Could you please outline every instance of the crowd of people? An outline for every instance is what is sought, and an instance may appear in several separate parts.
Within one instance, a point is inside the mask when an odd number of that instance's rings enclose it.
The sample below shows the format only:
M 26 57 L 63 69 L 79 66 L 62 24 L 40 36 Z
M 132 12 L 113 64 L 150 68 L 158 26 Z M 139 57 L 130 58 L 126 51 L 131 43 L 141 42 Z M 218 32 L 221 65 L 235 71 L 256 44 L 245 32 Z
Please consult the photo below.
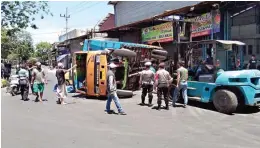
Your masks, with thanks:
M 156 63 L 147 62 L 144 64 L 146 68 L 142 71 L 128 76 L 140 75 L 139 85 L 142 90 L 141 101 L 140 105 L 142 106 L 145 105 L 145 99 L 148 93 L 148 106 L 152 107 L 153 96 L 153 92 L 157 92 L 157 109 L 160 111 L 163 99 L 165 103 L 165 109 L 169 111 L 169 94 L 172 95 L 172 106 L 176 108 L 176 102 L 178 101 L 178 97 L 179 91 L 182 91 L 182 97 L 184 100 L 184 109 L 188 103 L 188 99 L 187 92 L 188 86 L 187 82 L 189 78 L 189 73 L 190 69 L 185 68 L 185 61 L 181 61 L 177 63 L 177 75 L 176 83 L 173 83 L 173 78 L 169 72 L 165 68 L 165 63 L 163 62 L 158 65 L 158 69 Z M 21 64 L 17 70 L 21 92 L 22 100 L 27 101 L 29 100 L 28 96 L 29 88 L 36 97 L 35 102 L 43 102 L 43 97 L 44 87 L 47 82 L 45 73 L 41 66 L 41 62 L 38 62 L 33 65 L 30 63 L 25 64 Z M 110 114 L 110 113 L 114 112 L 109 108 L 112 101 L 112 99 L 115 103 L 117 108 L 120 115 L 126 115 L 120 103 L 119 99 L 117 95 L 117 82 L 115 77 L 115 73 L 117 65 L 112 63 L 108 66 L 107 79 L 107 95 L 106 112 Z M 64 100 L 67 96 L 65 74 L 73 70 L 77 65 L 75 65 L 71 68 L 67 70 L 64 67 L 62 63 L 58 63 L 56 72 L 57 84 L 57 88 L 56 92 L 58 100 L 57 103 L 60 104 L 66 104 Z M 199 66 L 196 71 L 194 76 L 195 80 L 202 72 L 204 68 L 212 71 L 214 75 L 214 80 L 216 80 L 217 74 L 220 69 L 220 61 L 217 59 L 214 66 L 213 63 L 212 58 L 208 57 L 203 63 L 204 66 L 201 67 Z M 10 77 L 11 69 L 11 64 L 6 63 L 2 64 L 2 76 L 6 78 Z M 247 66 L 248 69 L 257 69 L 257 61 L 254 55 L 253 55 Z M 238 59 L 234 65 L 234 70 L 241 70 L 242 68 L 239 60 Z M 171 94 L 168 90 L 172 90 Z M 174 89 L 170 88 L 174 87 Z

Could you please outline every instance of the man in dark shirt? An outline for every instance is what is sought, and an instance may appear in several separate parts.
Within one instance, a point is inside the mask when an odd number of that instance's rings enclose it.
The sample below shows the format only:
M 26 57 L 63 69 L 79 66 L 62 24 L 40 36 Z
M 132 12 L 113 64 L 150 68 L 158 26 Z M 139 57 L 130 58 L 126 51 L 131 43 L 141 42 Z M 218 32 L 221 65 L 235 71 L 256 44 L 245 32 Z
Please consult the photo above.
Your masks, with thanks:
M 252 55 L 251 59 L 249 61 L 247 69 L 257 69 L 257 61 L 255 57 L 255 55 Z
M 56 102 L 59 104 L 63 104 L 61 105 L 67 104 L 64 101 L 64 100 L 67 96 L 65 76 L 66 73 L 73 70 L 77 65 L 75 65 L 71 68 L 67 70 L 65 70 L 63 65 L 62 63 L 58 63 L 58 69 L 56 71 L 56 75 L 58 83 L 57 92 L 58 101 Z

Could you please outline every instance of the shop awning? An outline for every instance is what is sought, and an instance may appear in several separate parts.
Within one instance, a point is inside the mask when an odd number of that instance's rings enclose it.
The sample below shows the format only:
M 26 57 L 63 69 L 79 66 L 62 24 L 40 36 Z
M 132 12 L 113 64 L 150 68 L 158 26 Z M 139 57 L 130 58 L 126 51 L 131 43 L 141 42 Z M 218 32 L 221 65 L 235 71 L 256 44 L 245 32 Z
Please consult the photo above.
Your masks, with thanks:
M 234 45 L 232 44 L 239 45 L 245 45 L 245 43 L 238 41 L 222 40 L 216 40 L 216 42 L 217 42 L 228 45 Z
M 57 57 L 57 61 L 61 61 L 63 59 L 68 55 L 70 54 L 63 54 L 65 55 L 61 55 Z

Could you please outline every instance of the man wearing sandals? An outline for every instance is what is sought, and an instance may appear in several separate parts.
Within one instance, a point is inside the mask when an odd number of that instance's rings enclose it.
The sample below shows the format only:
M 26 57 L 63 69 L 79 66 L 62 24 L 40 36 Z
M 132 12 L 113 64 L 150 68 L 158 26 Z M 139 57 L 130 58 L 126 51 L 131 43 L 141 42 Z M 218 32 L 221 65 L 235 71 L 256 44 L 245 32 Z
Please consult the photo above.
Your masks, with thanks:
M 58 69 L 56 71 L 56 75 L 58 83 L 57 92 L 58 101 L 56 102 L 59 104 L 63 104 L 61 105 L 67 104 L 64 101 L 64 100 L 67 96 L 66 86 L 65 75 L 68 72 L 72 71 L 76 66 L 75 64 L 71 69 L 67 70 L 65 70 L 63 65 L 62 63 L 58 63 Z

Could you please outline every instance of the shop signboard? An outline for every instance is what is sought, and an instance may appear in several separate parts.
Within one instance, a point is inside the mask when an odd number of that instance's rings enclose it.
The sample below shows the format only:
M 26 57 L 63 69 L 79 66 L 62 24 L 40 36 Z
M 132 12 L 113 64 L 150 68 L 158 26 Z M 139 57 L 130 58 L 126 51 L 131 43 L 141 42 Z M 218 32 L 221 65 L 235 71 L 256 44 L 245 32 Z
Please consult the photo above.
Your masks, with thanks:
M 152 44 L 154 42 L 166 42 L 173 41 L 173 29 L 172 22 L 167 22 L 162 24 L 150 27 L 144 28 L 142 30 L 142 41 L 143 43 Z
M 191 37 L 196 37 L 210 35 L 212 31 L 215 33 L 220 32 L 220 12 L 218 11 L 213 11 L 213 13 L 209 12 L 197 17 L 190 19 L 186 19 L 186 21 L 192 21 L 192 30 Z

